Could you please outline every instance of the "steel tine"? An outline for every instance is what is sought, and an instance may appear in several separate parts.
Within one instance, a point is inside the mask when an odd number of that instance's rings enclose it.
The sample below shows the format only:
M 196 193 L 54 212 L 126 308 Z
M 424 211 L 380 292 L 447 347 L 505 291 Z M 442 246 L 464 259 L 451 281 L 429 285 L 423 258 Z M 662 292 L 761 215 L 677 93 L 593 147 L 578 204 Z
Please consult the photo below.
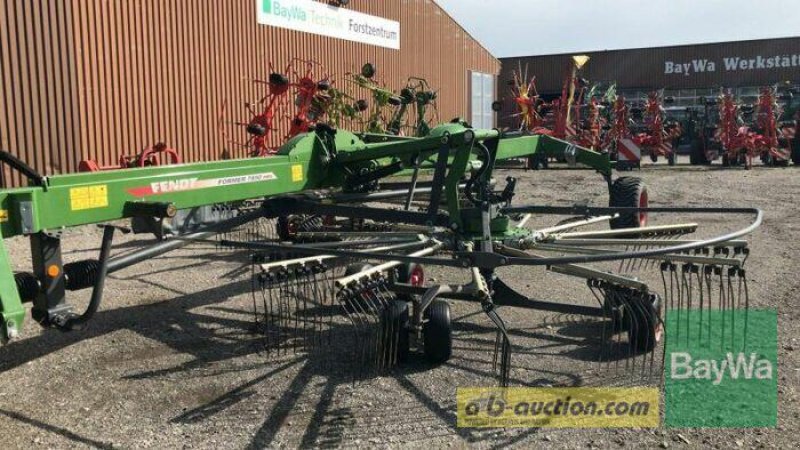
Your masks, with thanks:
M 705 298 L 704 293 L 704 285 L 703 281 L 704 279 L 705 265 L 698 266 L 695 276 L 697 287 L 699 311 L 698 336 L 698 342 L 702 342 L 702 336 L 703 318 Z
M 734 346 L 735 342 L 736 320 L 736 314 L 737 310 L 736 305 L 736 291 L 733 287 L 732 279 L 735 274 L 736 268 L 730 267 L 727 271 L 727 285 L 729 296 L 730 307 L 731 317 L 731 348 L 735 348 Z
M 620 332 L 615 335 L 616 341 L 612 341 L 612 353 L 615 365 L 614 370 L 615 378 L 619 373 L 620 358 L 622 345 Z M 606 289 L 607 295 L 613 299 L 612 304 L 623 309 L 623 315 L 626 313 L 625 308 L 621 301 L 622 300 L 617 290 L 613 288 L 613 286 L 606 284 Z
M 396 309 L 398 300 L 388 288 L 388 282 L 382 286 L 384 296 L 387 296 L 390 300 L 389 302 L 392 320 L 391 321 L 392 328 L 390 336 L 390 366 L 393 367 L 399 363 L 399 346 L 400 336 L 404 331 L 402 328 L 402 316 L 395 317 Z
M 603 325 L 601 331 L 601 346 L 603 349 L 606 345 L 607 341 L 609 323 L 613 320 L 613 314 L 610 305 L 606 305 L 604 299 L 600 297 L 595 286 L 597 280 L 587 279 L 587 285 L 595 299 L 598 303 L 603 312 Z M 598 365 L 601 365 L 603 361 L 603 351 L 600 351 L 598 355 Z
M 393 311 L 391 306 L 387 306 L 382 311 L 384 319 L 381 325 L 382 333 L 385 339 L 382 344 L 381 349 L 382 356 L 381 361 L 384 367 L 382 368 L 386 370 L 393 366 L 394 361 L 392 357 L 393 342 L 394 322 L 392 315 Z M 384 282 L 382 279 L 377 288 L 377 290 L 382 299 L 386 299 L 386 294 L 384 291 Z
M 746 275 L 746 271 L 743 269 L 739 270 L 740 281 L 742 284 L 744 294 L 745 304 L 745 314 L 743 334 L 744 343 L 743 344 L 743 351 L 745 351 L 746 347 L 748 332 L 749 306 L 749 293 Z
M 713 277 L 714 270 L 714 266 L 707 266 L 705 270 L 705 281 L 706 291 L 708 306 L 708 320 L 706 325 L 707 333 L 706 333 L 709 345 L 710 345 L 711 341 L 711 317 L 712 305 L 711 303 L 713 298 L 712 295 L 714 282 Z
M 723 271 L 721 267 L 716 267 L 714 272 L 718 275 L 719 301 L 719 308 L 721 312 L 721 325 L 720 344 L 720 348 L 723 348 L 724 342 L 725 329 L 726 327 L 724 311 L 726 302 L 724 281 L 723 278 Z
M 301 268 L 297 268 L 292 271 L 292 283 L 291 281 L 292 295 L 289 305 L 287 305 L 287 328 L 290 334 L 292 349 L 292 353 L 296 355 L 300 344 L 299 341 L 299 316 L 298 312 L 299 308 L 300 297 L 302 293 L 302 286 L 301 282 L 302 278 L 302 272 Z
M 259 316 L 259 312 L 257 306 L 257 300 L 256 289 L 260 292 L 264 289 L 264 283 L 261 277 L 262 274 L 256 272 L 256 265 L 254 260 L 250 267 L 251 291 L 251 295 L 254 319 L 254 330 L 258 331 L 260 321 Z
M 621 300 L 621 304 L 625 312 L 625 315 L 630 318 L 627 321 L 630 331 L 630 335 L 635 339 L 639 332 L 639 325 L 638 320 L 633 314 L 633 309 L 630 301 L 621 294 L 617 294 Z M 635 371 L 635 359 L 631 357 L 634 353 L 633 348 L 633 341 L 629 340 L 627 343 L 627 356 L 625 359 L 625 371 L 631 373 L 630 371 Z M 631 369 L 631 365 L 633 365 L 633 369 Z

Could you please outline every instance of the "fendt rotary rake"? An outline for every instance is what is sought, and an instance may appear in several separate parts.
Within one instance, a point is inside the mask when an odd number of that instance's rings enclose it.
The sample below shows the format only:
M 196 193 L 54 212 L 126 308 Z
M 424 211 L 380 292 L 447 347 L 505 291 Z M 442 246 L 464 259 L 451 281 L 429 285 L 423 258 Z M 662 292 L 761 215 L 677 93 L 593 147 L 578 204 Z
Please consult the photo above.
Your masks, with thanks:
M 2 152 L 2 161 L 28 178 L 30 187 L 0 190 L 0 231 L 3 237 L 26 236 L 30 239 L 33 271 L 14 274 L 4 243 L 0 238 L 0 335 L 5 339 L 20 338 L 26 303 L 32 303 L 32 316 L 40 325 L 67 331 L 81 329 L 100 308 L 107 275 L 201 240 L 246 251 L 252 255 L 254 303 L 259 330 L 268 348 L 305 351 L 322 346 L 329 354 L 325 339 L 348 339 L 348 347 L 361 371 L 385 370 L 407 359 L 416 348 L 434 363 L 445 362 L 454 351 L 449 299 L 476 302 L 497 332 L 495 356 L 501 384 L 509 383 L 513 330 L 509 330 L 500 312 L 509 306 L 604 319 L 603 340 L 609 345 L 601 357 L 610 360 L 653 357 L 663 333 L 662 312 L 690 308 L 731 309 L 748 305 L 743 265 L 748 254 L 747 243 L 738 239 L 760 226 L 761 212 L 756 209 L 649 207 L 649 195 L 641 180 L 629 177 L 612 179 L 613 165 L 606 156 L 548 136 L 525 136 L 470 128 L 459 122 L 436 126 L 427 137 L 419 138 L 357 134 L 321 125 L 290 140 L 270 157 L 44 177 L 8 153 Z M 610 205 L 512 206 L 520 182 L 509 176 L 504 187 L 496 189 L 495 163 L 502 159 L 521 158 L 544 153 L 557 155 L 597 169 L 610 189 Z M 112 256 L 112 240 L 121 227 L 108 224 L 123 218 L 171 218 L 177 211 L 200 208 L 219 210 L 217 221 L 198 230 L 121 255 Z M 539 285 L 524 295 L 499 278 L 499 270 L 510 267 L 545 268 L 554 274 L 576 278 L 589 287 L 594 305 L 538 300 Z M 101 223 L 104 231 L 98 259 L 63 262 L 61 247 L 63 229 Z M 653 223 L 663 214 L 740 216 L 741 223 L 713 237 L 697 223 Z M 421 266 L 463 271 L 467 284 L 426 281 Z M 67 291 L 92 289 L 88 308 L 78 315 L 67 302 Z M 660 276 L 660 288 L 633 273 L 650 269 Z M 566 218 L 552 227 L 531 226 L 549 216 Z

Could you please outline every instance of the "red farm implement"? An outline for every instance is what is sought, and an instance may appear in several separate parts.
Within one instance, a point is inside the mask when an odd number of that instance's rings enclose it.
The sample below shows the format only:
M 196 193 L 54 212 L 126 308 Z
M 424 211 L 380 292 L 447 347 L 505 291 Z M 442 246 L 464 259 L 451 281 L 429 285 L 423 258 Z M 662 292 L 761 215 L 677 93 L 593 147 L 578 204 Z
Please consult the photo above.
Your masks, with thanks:
M 93 172 L 133 168 L 139 168 L 159 166 L 173 164 L 180 164 L 182 159 L 178 151 L 168 146 L 164 143 L 158 143 L 133 156 L 120 156 L 116 165 L 100 165 L 97 161 L 88 159 L 80 161 L 78 168 L 79 172 Z
M 630 128 L 631 116 L 630 108 L 624 96 L 614 94 L 611 104 L 610 123 L 609 129 L 605 136 L 603 146 L 608 152 L 612 160 L 617 160 L 617 169 L 623 171 L 641 167 L 641 149 L 638 144 L 634 141 Z
M 719 139 L 722 146 L 722 166 L 734 166 L 741 165 L 748 169 L 752 167 L 753 160 L 758 157 L 764 165 L 787 166 L 791 156 L 791 151 L 786 140 L 781 141 L 778 120 L 780 109 L 777 103 L 777 96 L 774 87 L 762 88 L 756 106 L 744 105 L 739 104 L 730 92 L 723 93 L 720 98 L 720 125 L 718 133 Z M 753 123 L 754 127 L 747 126 L 748 121 Z
M 660 156 L 666 158 L 670 166 L 675 165 L 676 161 L 676 155 L 673 143 L 681 134 L 681 127 L 675 123 L 667 123 L 664 105 L 665 101 L 662 93 L 656 92 L 650 92 L 642 114 L 643 129 L 633 137 L 634 142 L 641 148 L 643 153 L 648 154 L 652 162 L 657 162 Z
M 779 120 L 783 112 L 781 107 L 778 103 L 778 97 L 777 90 L 772 87 L 766 87 L 761 89 L 756 110 L 756 125 L 762 137 L 759 143 L 759 155 L 762 162 L 766 165 L 787 166 L 792 155 L 792 150 L 789 140 L 785 139 L 781 139 L 784 133 L 789 133 L 790 127 L 785 128 L 786 132 L 781 130 L 781 124 Z
M 325 113 L 323 105 L 330 100 L 326 93 L 332 86 L 328 75 L 323 75 L 321 79 L 316 78 L 315 71 L 324 70 L 318 62 L 294 58 L 286 67 L 282 73 L 275 71 L 271 63 L 269 80 L 254 80 L 258 85 L 267 85 L 267 93 L 255 104 L 247 102 L 245 107 L 250 116 L 249 122 L 236 124 L 244 127 L 249 137 L 246 143 L 240 145 L 248 150 L 248 157 L 261 157 L 273 155 L 285 141 L 301 133 L 308 132 Z M 282 127 L 275 121 L 283 114 L 289 117 L 285 111 L 293 95 L 295 110 L 288 128 L 288 134 L 280 138 L 275 138 L 275 133 L 287 129 Z

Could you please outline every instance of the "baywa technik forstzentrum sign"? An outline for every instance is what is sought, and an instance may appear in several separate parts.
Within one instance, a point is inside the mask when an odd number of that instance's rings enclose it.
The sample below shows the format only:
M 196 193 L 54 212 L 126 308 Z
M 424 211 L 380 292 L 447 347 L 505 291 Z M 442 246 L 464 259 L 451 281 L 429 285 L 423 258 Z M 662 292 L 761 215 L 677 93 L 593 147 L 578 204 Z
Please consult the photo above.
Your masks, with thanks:
M 400 49 L 400 23 L 383 18 L 353 11 L 349 9 L 341 8 L 309 0 L 257 0 L 259 24 L 272 26 L 336 38 L 393 49 Z

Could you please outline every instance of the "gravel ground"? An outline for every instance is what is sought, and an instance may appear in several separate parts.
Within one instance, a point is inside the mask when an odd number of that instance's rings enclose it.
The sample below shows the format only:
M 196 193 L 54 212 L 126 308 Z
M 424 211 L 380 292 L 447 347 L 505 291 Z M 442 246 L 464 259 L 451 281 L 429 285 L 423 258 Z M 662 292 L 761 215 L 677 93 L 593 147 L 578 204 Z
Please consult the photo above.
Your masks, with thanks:
M 657 165 L 636 173 L 648 182 L 652 205 L 759 206 L 766 212 L 764 225 L 750 237 L 752 251 L 747 271 L 752 305 L 779 309 L 779 424 L 776 430 L 476 430 L 455 428 L 455 390 L 457 386 L 491 386 L 495 381 L 492 365 L 493 328 L 476 303 L 452 302 L 456 323 L 454 356 L 449 363 L 434 368 L 417 359 L 387 375 L 354 383 L 351 370 L 319 355 L 265 354 L 261 340 L 250 332 L 252 323 L 250 285 L 243 255 L 198 245 L 114 274 L 107 284 L 106 301 L 94 321 L 84 330 L 67 334 L 41 329 L 29 321 L 22 340 L 0 348 L 0 431 L 4 448 L 120 447 L 125 448 L 235 448 L 340 446 L 491 447 L 549 445 L 572 448 L 601 447 L 790 447 L 796 440 L 800 411 L 798 404 L 798 312 L 794 307 L 800 282 L 796 274 L 800 213 L 794 203 L 800 193 L 800 169 L 755 168 L 751 171 Z M 514 331 L 514 385 L 591 385 L 608 375 L 608 368 L 594 362 L 592 346 L 597 328 L 575 317 L 509 308 L 501 313 Z M 516 203 L 570 204 L 582 200 L 604 206 L 607 196 L 600 177 L 587 170 L 558 169 L 542 172 L 499 170 L 498 176 L 512 175 L 520 178 Z M 534 269 L 508 269 L 501 272 L 503 279 L 540 297 L 586 302 L 590 294 L 580 283 Z M 101 235 L 94 227 L 71 231 L 65 241 L 65 256 L 69 261 L 95 255 Z M 742 219 L 670 217 L 662 221 L 701 220 L 705 236 L 746 224 Z M 29 268 L 27 241 L 10 240 L 11 257 L 21 270 Z M 430 269 L 427 277 L 440 281 L 464 280 L 464 274 Z M 130 237 L 117 243 L 119 252 L 134 248 Z M 85 305 L 87 293 L 71 296 L 79 308 Z M 313 353 L 338 354 L 336 344 Z

